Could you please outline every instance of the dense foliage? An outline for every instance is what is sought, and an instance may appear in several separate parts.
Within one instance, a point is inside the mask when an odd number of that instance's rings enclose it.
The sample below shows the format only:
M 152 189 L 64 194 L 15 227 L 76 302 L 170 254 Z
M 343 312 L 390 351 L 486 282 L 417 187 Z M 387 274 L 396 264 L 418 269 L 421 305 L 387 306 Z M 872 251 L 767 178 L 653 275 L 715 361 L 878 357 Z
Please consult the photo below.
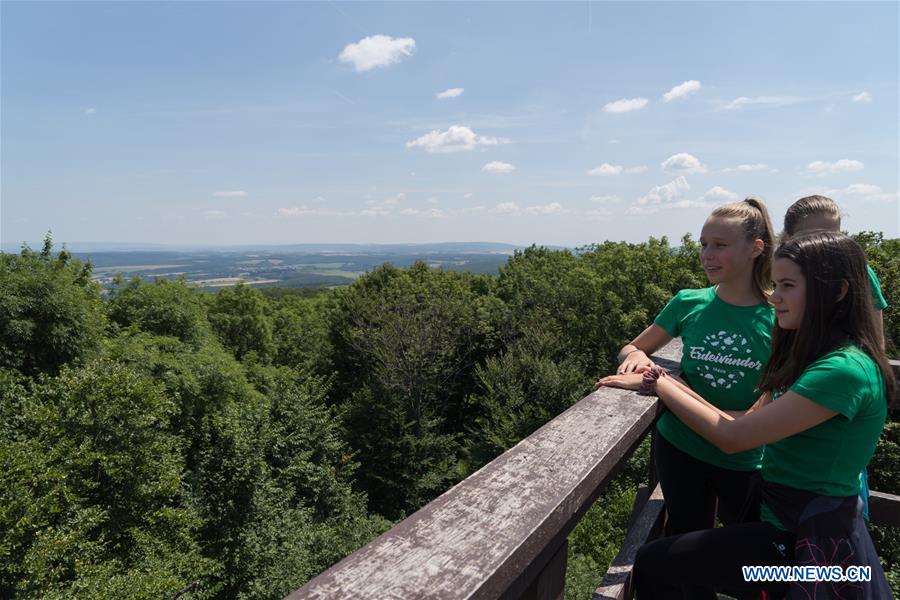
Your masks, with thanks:
M 198 582 L 183 598 L 279 598 L 444 491 L 584 396 L 597 376 L 612 369 L 616 350 L 642 330 L 677 289 L 704 286 L 695 243 L 687 236 L 675 250 L 663 239 L 640 244 L 606 243 L 571 251 L 531 247 L 512 256 L 496 277 L 430 269 L 423 262 L 401 270 L 385 263 L 345 288 L 297 294 L 240 285 L 214 295 L 202 293 L 183 280 L 121 282 L 105 296 L 91 280 L 91 267 L 46 243 L 42 251 L 0 256 L 0 597 L 162 598 Z M 570 536 L 568 597 L 587 597 L 619 545 L 636 485 L 646 474 L 647 450 L 643 448 Z M 891 296 L 900 283 L 900 241 L 860 235 L 891 305 L 886 312 L 886 334 L 892 348 L 900 347 L 900 298 Z M 871 467 L 873 488 L 899 493 L 898 428 L 892 424 Z M 896 583 L 900 583 L 900 541 L 893 530 L 874 531 Z

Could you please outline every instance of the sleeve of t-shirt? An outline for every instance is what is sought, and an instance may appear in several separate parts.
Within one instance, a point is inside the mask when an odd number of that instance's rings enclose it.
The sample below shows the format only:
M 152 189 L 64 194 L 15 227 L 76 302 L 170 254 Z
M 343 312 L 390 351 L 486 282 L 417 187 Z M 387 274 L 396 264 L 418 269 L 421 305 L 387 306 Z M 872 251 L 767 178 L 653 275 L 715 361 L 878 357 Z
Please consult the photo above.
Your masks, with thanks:
M 790 386 L 790 390 L 818 404 L 835 411 L 849 419 L 853 419 L 860 408 L 861 391 L 869 386 L 869 382 L 864 381 L 863 367 L 845 352 L 838 352 L 826 356 L 812 363 L 800 376 L 794 384 Z
M 667 334 L 673 338 L 681 336 L 680 334 L 684 300 L 682 294 L 682 290 L 671 299 L 655 319 L 654 323 L 662 328 Z
M 876 310 L 885 310 L 889 305 L 883 295 L 880 283 L 874 271 L 868 264 L 867 269 L 870 281 L 873 305 Z

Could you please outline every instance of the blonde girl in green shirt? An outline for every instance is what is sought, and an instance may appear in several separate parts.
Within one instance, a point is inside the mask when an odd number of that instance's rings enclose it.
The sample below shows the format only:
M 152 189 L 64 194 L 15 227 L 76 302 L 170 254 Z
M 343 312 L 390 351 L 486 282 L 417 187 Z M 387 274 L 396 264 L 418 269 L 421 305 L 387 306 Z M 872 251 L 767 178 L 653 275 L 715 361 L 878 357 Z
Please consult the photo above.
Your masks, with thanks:
M 634 377 L 634 373 L 653 364 L 648 356 L 676 337 L 682 337 L 684 350 L 681 365 L 684 379 L 690 387 L 720 409 L 731 411 L 744 411 L 756 401 L 756 385 L 769 356 L 774 312 L 767 302 L 774 240 L 773 229 L 765 205 L 757 199 L 749 199 L 716 207 L 703 226 L 700 237 L 700 259 L 711 286 L 703 289 L 683 289 L 669 302 L 652 324 L 620 351 L 618 373 Z M 743 511 L 761 460 L 761 449 L 749 448 L 740 453 L 730 454 L 723 452 L 682 423 L 674 413 L 666 412 L 660 418 L 654 456 L 667 507 L 666 534 L 672 534 L 713 527 L 717 508 L 722 523 L 734 523 L 746 517 Z
M 769 299 L 776 311 L 777 326 L 773 330 L 772 353 L 759 385 L 762 395 L 752 408 L 740 415 L 723 411 L 656 367 L 642 373 L 645 390 L 656 395 L 687 426 L 729 455 L 763 445 L 761 521 L 666 537 L 640 548 L 635 565 L 636 590 L 640 600 L 684 597 L 684 589 L 704 588 L 742 594 L 766 590 L 778 598 L 788 591 L 788 584 L 745 581 L 743 566 L 756 565 L 869 566 L 872 580 L 836 582 L 834 590 L 823 580 L 791 583 L 798 597 L 891 598 L 858 507 L 859 472 L 872 456 L 895 393 L 892 372 L 879 342 L 871 316 L 872 302 L 863 249 L 845 234 L 821 231 L 788 239 L 776 251 L 773 266 L 774 291 Z M 636 374 L 605 377 L 601 384 L 637 389 Z

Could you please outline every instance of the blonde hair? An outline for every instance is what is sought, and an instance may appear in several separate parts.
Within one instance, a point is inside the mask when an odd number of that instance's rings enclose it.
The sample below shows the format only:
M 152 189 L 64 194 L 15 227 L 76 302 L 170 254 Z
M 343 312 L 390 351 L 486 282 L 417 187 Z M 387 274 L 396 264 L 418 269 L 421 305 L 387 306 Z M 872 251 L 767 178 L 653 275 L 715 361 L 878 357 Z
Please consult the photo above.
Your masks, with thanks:
M 775 242 L 772 224 L 765 204 L 757 198 L 749 197 L 742 201 L 730 203 L 720 206 L 713 210 L 711 217 L 718 217 L 738 220 L 741 224 L 747 240 L 752 241 L 759 239 L 763 241 L 763 251 L 755 258 L 753 266 L 752 279 L 755 290 L 761 299 L 766 299 L 771 292 L 771 268 Z

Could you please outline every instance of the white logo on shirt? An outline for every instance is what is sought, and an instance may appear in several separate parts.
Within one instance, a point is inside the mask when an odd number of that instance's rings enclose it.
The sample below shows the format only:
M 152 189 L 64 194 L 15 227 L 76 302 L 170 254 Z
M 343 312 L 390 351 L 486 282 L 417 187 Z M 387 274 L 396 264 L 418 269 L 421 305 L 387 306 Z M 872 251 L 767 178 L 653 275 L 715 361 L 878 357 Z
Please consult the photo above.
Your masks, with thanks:
M 730 389 L 746 375 L 746 371 L 734 369 L 723 369 L 717 365 L 724 365 L 758 371 L 762 366 L 762 362 L 752 358 L 748 340 L 742 335 L 727 332 L 723 330 L 704 337 L 702 346 L 690 346 L 689 354 L 692 359 L 706 363 L 698 365 L 698 372 L 710 387 Z

